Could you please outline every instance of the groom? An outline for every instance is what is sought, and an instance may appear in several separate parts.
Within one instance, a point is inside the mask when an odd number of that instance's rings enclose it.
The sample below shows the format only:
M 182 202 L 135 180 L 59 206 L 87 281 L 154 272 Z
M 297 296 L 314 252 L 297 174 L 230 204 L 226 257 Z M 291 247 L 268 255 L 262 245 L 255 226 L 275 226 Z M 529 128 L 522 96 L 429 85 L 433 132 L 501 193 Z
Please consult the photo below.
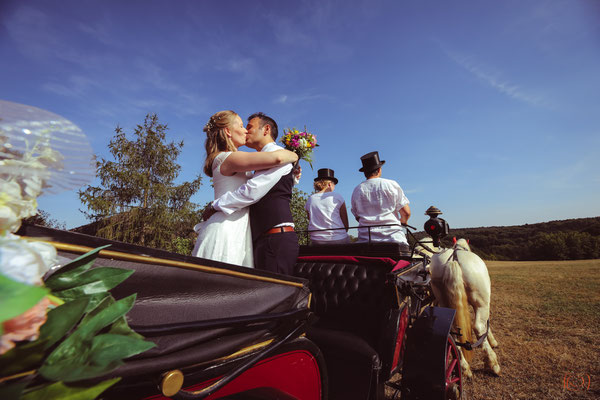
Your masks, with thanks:
M 292 190 L 294 183 L 294 169 L 290 163 L 281 166 L 259 171 L 243 185 L 234 192 L 228 192 L 213 201 L 202 217 L 206 220 L 213 213 L 219 211 L 229 214 L 244 207 L 250 207 L 250 220 L 254 250 L 254 258 L 255 268 L 283 274 L 292 275 L 299 251 L 298 238 L 295 231 L 290 206 Z M 276 122 L 265 114 L 259 112 L 248 117 L 246 145 L 258 151 L 275 151 L 282 148 L 275 143 L 278 135 L 278 128 Z

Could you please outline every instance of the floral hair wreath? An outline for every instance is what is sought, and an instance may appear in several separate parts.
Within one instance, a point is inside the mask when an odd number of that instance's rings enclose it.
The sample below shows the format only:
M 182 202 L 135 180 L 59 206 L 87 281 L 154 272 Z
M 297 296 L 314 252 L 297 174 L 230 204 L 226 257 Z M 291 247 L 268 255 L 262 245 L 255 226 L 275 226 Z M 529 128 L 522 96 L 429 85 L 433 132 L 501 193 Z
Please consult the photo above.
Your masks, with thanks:
M 209 120 L 205 126 L 205 128 L 207 131 L 207 133 L 217 127 L 216 122 L 217 120 L 218 122 L 221 118 L 221 115 L 212 115 Z

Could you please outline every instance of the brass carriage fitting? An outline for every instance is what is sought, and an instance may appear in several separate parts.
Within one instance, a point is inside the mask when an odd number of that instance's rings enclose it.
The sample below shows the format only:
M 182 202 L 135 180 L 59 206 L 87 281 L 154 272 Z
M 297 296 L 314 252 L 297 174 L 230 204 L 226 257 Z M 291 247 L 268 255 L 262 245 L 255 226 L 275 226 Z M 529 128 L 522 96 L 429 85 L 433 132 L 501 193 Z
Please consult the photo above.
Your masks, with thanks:
M 163 374 L 160 385 L 160 389 L 162 393 L 165 397 L 169 397 L 173 396 L 179 392 L 183 385 L 184 377 L 183 373 L 179 370 L 173 370 Z

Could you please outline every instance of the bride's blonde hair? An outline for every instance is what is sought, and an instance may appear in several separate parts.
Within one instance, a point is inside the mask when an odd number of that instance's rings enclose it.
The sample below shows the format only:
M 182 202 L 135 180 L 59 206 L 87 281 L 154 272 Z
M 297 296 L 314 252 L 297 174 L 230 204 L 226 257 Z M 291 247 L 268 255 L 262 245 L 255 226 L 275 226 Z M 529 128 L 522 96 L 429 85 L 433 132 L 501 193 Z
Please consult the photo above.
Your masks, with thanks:
M 205 143 L 206 154 L 206 158 L 204 166 L 204 173 L 210 177 L 213 177 L 212 169 L 212 165 L 215 158 L 220 152 L 237 150 L 230 137 L 226 134 L 225 129 L 231 126 L 238 114 L 231 110 L 224 110 L 216 113 L 211 117 L 203 129 L 207 136 Z

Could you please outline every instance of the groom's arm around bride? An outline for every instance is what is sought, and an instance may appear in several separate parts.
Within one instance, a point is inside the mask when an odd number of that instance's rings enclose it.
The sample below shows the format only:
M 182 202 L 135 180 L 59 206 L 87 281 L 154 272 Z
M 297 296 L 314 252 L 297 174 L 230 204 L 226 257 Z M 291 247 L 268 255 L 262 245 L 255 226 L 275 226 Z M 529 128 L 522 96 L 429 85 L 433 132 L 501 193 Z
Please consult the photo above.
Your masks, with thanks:
M 294 169 L 291 164 L 284 165 L 256 172 L 254 177 L 235 191 L 226 193 L 212 202 L 212 209 L 230 214 L 244 207 L 250 207 L 250 220 L 254 249 L 254 256 L 255 268 L 291 275 L 298 255 L 298 238 L 294 230 L 293 220 L 290 208 L 291 195 L 294 182 Z M 258 151 L 274 151 L 282 149 L 275 143 L 278 133 L 277 125 L 273 119 L 261 113 L 251 115 L 248 119 L 246 145 Z M 211 217 L 208 211 L 203 217 Z

